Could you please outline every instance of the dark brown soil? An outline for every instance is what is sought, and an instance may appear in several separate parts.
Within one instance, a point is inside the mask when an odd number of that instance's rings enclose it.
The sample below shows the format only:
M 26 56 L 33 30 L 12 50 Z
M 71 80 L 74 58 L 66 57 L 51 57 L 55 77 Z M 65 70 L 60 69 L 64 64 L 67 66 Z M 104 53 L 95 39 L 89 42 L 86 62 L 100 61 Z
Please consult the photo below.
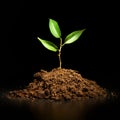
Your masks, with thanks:
M 34 78 L 32 82 L 30 83 L 23 89 L 9 91 L 7 94 L 7 98 L 12 99 L 30 100 L 31 101 L 39 100 L 43 100 L 62 101 L 87 101 L 94 100 L 92 101 L 100 100 L 104 100 L 106 99 L 108 95 L 107 90 L 99 86 L 95 81 L 84 78 L 83 78 L 79 72 L 75 70 L 62 68 L 63 69 L 57 68 L 55 68 L 50 71 L 41 70 L 33 75 Z

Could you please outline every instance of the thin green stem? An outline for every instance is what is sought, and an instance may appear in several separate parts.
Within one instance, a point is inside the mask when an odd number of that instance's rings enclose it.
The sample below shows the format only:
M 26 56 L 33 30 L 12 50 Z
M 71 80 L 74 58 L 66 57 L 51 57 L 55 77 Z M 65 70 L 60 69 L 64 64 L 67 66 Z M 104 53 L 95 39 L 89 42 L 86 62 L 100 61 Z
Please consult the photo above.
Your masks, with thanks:
M 58 52 L 59 62 L 59 67 L 61 70 L 62 66 L 61 55 L 62 43 L 62 38 L 60 38 L 60 47 L 58 51 L 59 53 Z

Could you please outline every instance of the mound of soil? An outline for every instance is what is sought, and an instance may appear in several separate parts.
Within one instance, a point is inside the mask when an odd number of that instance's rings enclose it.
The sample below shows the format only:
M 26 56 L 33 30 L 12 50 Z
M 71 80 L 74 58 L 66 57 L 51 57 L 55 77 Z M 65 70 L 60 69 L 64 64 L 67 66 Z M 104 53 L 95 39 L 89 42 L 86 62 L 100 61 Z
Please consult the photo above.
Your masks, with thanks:
M 78 101 L 95 100 L 93 101 L 100 100 L 105 100 L 108 94 L 106 90 L 98 85 L 95 81 L 84 78 L 81 75 L 78 71 L 70 69 L 61 68 L 55 68 L 50 71 L 41 70 L 33 75 L 34 78 L 32 82 L 30 83 L 23 89 L 16 90 L 10 91 L 7 94 L 7 98 L 12 99 L 23 99 L 32 101 L 44 99 L 44 100 L 63 101 Z

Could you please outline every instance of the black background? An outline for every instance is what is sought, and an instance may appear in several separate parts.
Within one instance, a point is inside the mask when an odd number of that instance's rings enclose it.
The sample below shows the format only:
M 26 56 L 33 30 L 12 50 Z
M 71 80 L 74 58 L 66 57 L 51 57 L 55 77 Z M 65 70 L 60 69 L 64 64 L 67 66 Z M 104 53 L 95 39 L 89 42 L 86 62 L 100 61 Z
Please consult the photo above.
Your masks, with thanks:
M 38 36 L 44 39 L 52 41 L 56 43 L 58 42 L 50 33 L 48 23 L 49 17 L 59 22 L 63 38 L 72 31 L 80 29 L 86 28 L 86 30 L 83 34 L 79 40 L 74 43 L 65 46 L 62 51 L 62 55 L 63 67 L 68 68 L 75 69 L 79 71 L 82 75 L 84 77 L 95 80 L 102 86 L 107 88 L 111 90 L 119 90 L 120 81 L 119 76 L 120 72 L 119 67 L 120 67 L 119 60 L 119 14 L 117 3 L 107 3 L 101 2 L 73 1 L 69 2 L 55 1 L 40 1 L 42 2 L 35 1 L 31 2 L 26 2 L 22 1 L 11 1 L 3 3 L 1 18 L 1 28 L 2 33 L 0 46 L 1 50 L 1 57 L 0 68 L 1 70 L 0 87 L 6 89 L 17 88 L 25 85 L 29 83 L 32 79 L 33 74 L 41 69 L 50 70 L 55 67 L 58 67 L 59 65 L 57 53 L 51 52 L 44 48 L 41 44 L 36 38 Z

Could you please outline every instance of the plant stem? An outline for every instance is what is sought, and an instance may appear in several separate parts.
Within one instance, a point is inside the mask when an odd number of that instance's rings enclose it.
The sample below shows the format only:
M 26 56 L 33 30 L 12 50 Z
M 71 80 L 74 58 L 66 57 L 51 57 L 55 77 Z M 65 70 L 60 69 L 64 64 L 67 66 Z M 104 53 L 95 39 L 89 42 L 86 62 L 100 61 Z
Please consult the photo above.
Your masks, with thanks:
M 59 62 L 59 67 L 61 70 L 62 66 L 61 55 L 62 43 L 62 38 L 60 38 L 60 47 L 58 51 L 59 53 L 58 52 Z

